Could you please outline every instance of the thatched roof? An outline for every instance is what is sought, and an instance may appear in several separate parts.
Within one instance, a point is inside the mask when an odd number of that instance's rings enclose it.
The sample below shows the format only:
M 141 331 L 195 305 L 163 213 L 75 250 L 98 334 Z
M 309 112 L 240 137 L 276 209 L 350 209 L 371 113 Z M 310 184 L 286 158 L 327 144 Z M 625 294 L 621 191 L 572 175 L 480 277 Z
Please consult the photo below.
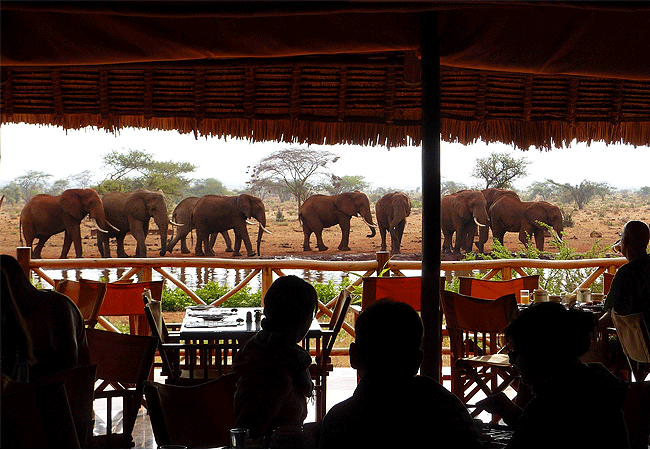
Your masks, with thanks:
M 647 145 L 650 140 L 650 11 L 642 4 L 571 4 L 409 2 L 381 3 L 228 3 L 177 3 L 132 2 L 53 4 L 3 2 L 2 7 L 2 123 L 54 124 L 66 128 L 93 126 L 112 131 L 125 127 L 159 129 L 204 135 L 293 142 L 403 145 L 420 143 L 421 88 L 418 71 L 419 23 L 422 12 L 438 10 L 442 72 L 442 139 L 467 143 L 477 140 L 547 148 L 577 141 Z

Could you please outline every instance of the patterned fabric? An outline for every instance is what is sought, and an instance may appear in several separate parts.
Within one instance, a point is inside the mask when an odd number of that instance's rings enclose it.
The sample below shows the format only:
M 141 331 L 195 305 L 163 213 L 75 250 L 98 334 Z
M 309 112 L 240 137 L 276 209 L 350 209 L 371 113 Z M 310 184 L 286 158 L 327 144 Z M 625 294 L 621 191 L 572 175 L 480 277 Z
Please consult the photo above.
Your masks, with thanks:
M 613 309 L 619 314 L 624 315 L 643 312 L 646 324 L 650 324 L 650 255 L 645 255 L 636 258 L 624 265 L 617 271 L 606 299 L 604 306 L 607 309 Z

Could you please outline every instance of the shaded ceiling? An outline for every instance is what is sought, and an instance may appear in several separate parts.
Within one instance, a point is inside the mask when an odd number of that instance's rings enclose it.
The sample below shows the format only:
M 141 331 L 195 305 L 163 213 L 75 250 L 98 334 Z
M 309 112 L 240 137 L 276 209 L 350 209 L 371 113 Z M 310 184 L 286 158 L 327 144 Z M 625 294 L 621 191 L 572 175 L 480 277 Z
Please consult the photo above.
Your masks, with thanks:
M 418 52 L 420 41 L 419 14 L 438 10 L 442 73 L 441 88 L 442 140 L 469 143 L 477 139 L 512 144 L 525 149 L 532 145 L 544 148 L 566 144 L 573 140 L 648 145 L 650 137 L 650 9 L 643 3 L 608 3 L 388 2 L 384 3 L 320 2 L 199 2 L 27 3 L 2 1 L 2 13 L 2 123 L 55 124 L 69 129 L 93 126 L 112 131 L 125 127 L 177 130 L 198 135 L 243 137 L 251 140 L 400 146 L 420 143 L 421 91 Z

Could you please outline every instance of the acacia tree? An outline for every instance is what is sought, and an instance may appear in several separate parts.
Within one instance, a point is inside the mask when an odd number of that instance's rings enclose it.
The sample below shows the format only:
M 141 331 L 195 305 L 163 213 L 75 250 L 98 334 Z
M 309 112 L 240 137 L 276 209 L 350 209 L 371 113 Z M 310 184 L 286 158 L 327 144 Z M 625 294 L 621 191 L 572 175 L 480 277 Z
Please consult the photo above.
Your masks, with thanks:
M 51 175 L 41 171 L 29 170 L 22 175 L 14 179 L 14 182 L 20 187 L 23 200 L 28 201 L 35 195 L 40 193 L 44 193 L 47 189 Z
M 340 177 L 333 174 L 331 176 L 331 183 L 329 186 L 325 186 L 325 190 L 330 194 L 339 194 L 343 192 L 358 191 L 365 191 L 370 185 L 364 180 L 364 176 L 358 175 L 350 176 L 348 175 Z
M 515 179 L 526 176 L 527 172 L 526 168 L 530 163 L 525 157 L 517 158 L 512 156 L 507 153 L 498 153 L 494 152 L 484 158 L 477 158 L 471 175 L 472 177 L 485 180 L 485 188 L 493 188 L 512 189 L 512 183 Z
M 319 185 L 332 176 L 328 169 L 329 165 L 338 161 L 339 156 L 329 151 L 317 150 L 310 148 L 294 147 L 274 152 L 261 160 L 252 168 L 251 178 L 247 183 L 248 189 L 252 192 L 268 191 L 272 189 L 280 189 L 291 194 L 297 201 L 299 209 L 306 198 L 313 194 Z
M 584 180 L 578 185 L 572 185 L 568 183 L 561 184 L 549 179 L 547 181 L 560 188 L 561 188 L 567 192 L 571 198 L 577 205 L 579 210 L 582 210 L 587 203 L 595 196 L 600 196 L 603 200 L 606 195 L 612 192 L 612 188 L 608 183 L 604 182 L 598 183 Z
M 110 191 L 127 191 L 142 188 L 152 190 L 161 190 L 172 197 L 177 197 L 183 194 L 191 181 L 182 175 L 195 171 L 196 166 L 188 162 L 160 161 L 155 161 L 147 151 L 129 149 L 125 152 L 113 151 L 103 156 L 104 166 L 109 169 L 109 176 L 97 187 L 101 194 Z

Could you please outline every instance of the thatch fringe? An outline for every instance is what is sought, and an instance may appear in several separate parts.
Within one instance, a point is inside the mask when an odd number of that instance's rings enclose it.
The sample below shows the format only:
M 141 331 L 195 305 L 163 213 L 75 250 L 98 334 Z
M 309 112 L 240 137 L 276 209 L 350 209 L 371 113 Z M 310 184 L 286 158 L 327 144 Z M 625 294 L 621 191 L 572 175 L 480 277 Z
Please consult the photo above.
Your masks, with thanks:
M 23 123 L 59 126 L 65 129 L 76 129 L 92 127 L 114 133 L 123 128 L 135 128 L 151 130 L 177 130 L 181 133 L 194 133 L 196 137 L 241 138 L 252 142 L 271 141 L 295 144 L 348 144 L 395 147 L 421 144 L 421 131 L 418 124 L 405 126 L 371 123 L 322 122 L 306 120 L 204 119 L 198 122 L 190 118 L 157 118 L 145 119 L 141 116 L 114 116 L 109 119 L 90 114 L 81 114 L 58 116 L 45 114 L 37 115 L 15 115 L 10 118 L 2 114 L 2 123 Z M 467 145 L 480 141 L 491 143 L 502 143 L 526 150 L 533 148 L 544 150 L 569 146 L 575 140 L 589 144 L 600 141 L 610 144 L 622 143 L 637 146 L 647 146 L 650 142 L 650 125 L 646 122 L 625 122 L 614 124 L 607 122 L 576 122 L 572 125 L 561 121 L 544 121 L 534 122 L 495 120 L 477 122 L 443 118 L 441 139 L 448 142 L 456 142 Z
M 176 130 L 197 136 L 234 137 L 257 141 L 277 141 L 290 143 L 383 145 L 393 147 L 420 144 L 421 84 L 405 81 L 401 59 L 392 54 L 386 56 L 381 65 L 335 67 L 300 64 L 280 66 L 206 68 L 201 66 L 180 68 L 74 67 L 23 69 L 10 68 L 3 83 L 1 103 L 2 123 L 26 123 L 61 126 L 67 130 L 90 126 L 114 132 L 127 127 L 160 130 Z M 487 142 L 501 142 L 525 149 L 534 146 L 544 149 L 568 145 L 575 139 L 581 142 L 625 143 L 638 146 L 650 143 L 650 82 L 473 71 L 443 67 L 441 71 L 441 98 L 442 138 L 447 141 L 470 143 L 480 139 Z

